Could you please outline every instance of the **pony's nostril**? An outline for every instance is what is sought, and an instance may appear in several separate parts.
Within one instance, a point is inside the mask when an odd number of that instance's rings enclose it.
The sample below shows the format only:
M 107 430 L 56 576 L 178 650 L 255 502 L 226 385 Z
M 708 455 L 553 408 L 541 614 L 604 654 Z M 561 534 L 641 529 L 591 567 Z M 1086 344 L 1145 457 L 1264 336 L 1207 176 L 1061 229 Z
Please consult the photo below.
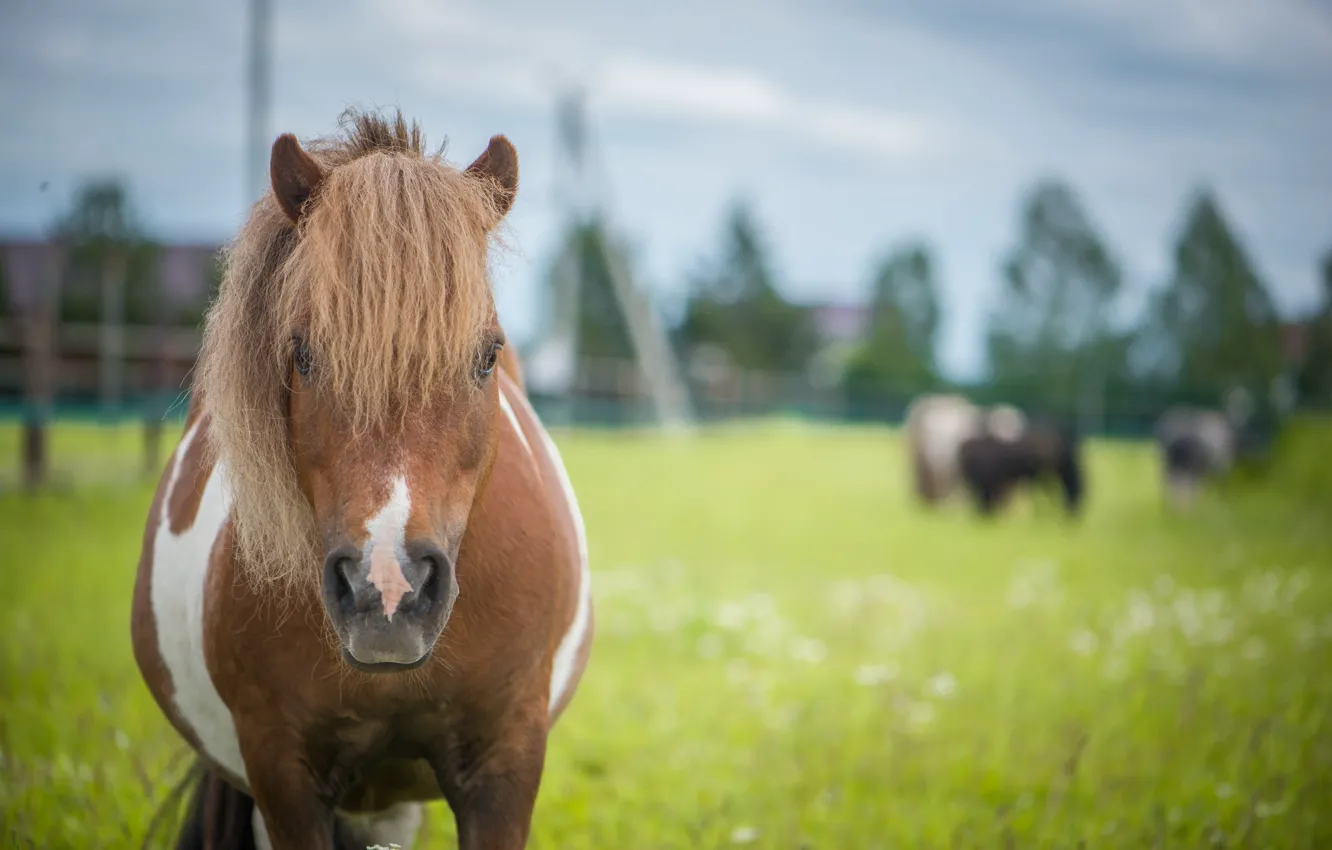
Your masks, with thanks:
M 355 608 L 355 600 L 350 578 L 351 571 L 355 569 L 355 563 L 350 558 L 343 558 L 336 563 L 333 572 L 333 576 L 335 584 L 334 595 L 347 613 L 353 612 Z
M 428 556 L 422 559 L 423 569 L 425 576 L 419 596 L 423 599 L 432 601 L 438 599 L 438 593 L 440 585 L 440 570 L 438 561 L 434 557 Z
M 323 585 L 326 604 L 346 615 L 354 614 L 356 603 L 353 582 L 357 561 L 357 553 L 348 547 L 344 547 L 329 554 L 325 561 Z

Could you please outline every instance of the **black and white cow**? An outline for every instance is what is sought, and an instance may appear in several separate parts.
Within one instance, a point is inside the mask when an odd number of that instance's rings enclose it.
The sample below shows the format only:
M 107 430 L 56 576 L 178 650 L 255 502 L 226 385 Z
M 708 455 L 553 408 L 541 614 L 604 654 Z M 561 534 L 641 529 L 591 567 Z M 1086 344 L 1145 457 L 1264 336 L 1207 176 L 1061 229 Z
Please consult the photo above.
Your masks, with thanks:
M 1164 473 L 1166 498 L 1173 507 L 1184 508 L 1191 506 L 1205 482 L 1224 478 L 1233 468 L 1239 446 L 1239 427 L 1234 417 L 1215 410 L 1177 407 L 1166 411 L 1158 421 L 1155 434 Z

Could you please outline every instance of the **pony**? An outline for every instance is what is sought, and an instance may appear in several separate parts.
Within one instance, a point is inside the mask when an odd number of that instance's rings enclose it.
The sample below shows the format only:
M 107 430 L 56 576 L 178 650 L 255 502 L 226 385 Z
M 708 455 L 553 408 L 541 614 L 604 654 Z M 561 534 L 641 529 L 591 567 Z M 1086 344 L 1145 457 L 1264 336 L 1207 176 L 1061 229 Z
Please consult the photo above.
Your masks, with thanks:
M 912 472 L 912 480 L 917 497 L 928 506 L 937 506 L 957 492 L 963 483 L 959 462 L 959 450 L 966 440 L 987 433 L 1000 441 L 1016 440 L 1026 426 L 1026 416 L 1012 405 L 998 405 L 986 411 L 959 394 L 931 394 L 914 399 L 907 411 L 904 429 Z
M 300 850 L 412 844 L 429 800 L 448 801 L 462 848 L 521 848 L 528 838 L 550 730 L 570 702 L 589 657 L 593 630 L 585 533 L 577 502 L 558 451 L 527 400 L 521 370 L 498 321 L 489 276 L 489 248 L 518 191 L 518 152 L 501 134 L 464 170 L 451 165 L 402 117 L 348 111 L 335 135 L 305 144 L 285 133 L 271 146 L 270 185 L 227 250 L 224 279 L 209 311 L 184 433 L 163 475 L 147 518 L 132 607 L 132 645 L 144 681 L 163 713 L 199 759 L 180 793 L 193 789 L 177 847 Z
M 1070 517 L 1078 514 L 1083 500 L 1085 478 L 1078 439 L 1069 431 L 1044 422 L 1024 424 L 1020 432 L 1000 434 L 985 432 L 967 438 L 958 449 L 961 474 L 981 515 L 992 515 L 1004 504 L 1019 484 L 1058 484 L 1063 494 L 1065 510 Z

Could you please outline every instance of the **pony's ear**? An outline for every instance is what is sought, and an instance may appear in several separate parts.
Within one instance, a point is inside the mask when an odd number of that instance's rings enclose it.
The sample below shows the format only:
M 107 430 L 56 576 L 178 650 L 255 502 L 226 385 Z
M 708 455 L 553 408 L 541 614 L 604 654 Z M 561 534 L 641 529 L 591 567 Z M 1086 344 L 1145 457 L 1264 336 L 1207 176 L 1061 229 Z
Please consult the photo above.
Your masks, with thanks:
M 477 175 L 488 179 L 494 183 L 494 204 L 499 217 L 503 218 L 512 207 L 516 194 L 518 183 L 518 155 L 512 143 L 504 135 L 495 135 L 490 140 L 487 148 L 467 169 L 468 174 Z
M 294 135 L 288 133 L 279 136 L 273 145 L 270 162 L 270 177 L 275 195 L 283 210 L 293 223 L 300 221 L 303 206 L 318 187 L 324 176 L 324 172 L 317 162 L 302 149 Z

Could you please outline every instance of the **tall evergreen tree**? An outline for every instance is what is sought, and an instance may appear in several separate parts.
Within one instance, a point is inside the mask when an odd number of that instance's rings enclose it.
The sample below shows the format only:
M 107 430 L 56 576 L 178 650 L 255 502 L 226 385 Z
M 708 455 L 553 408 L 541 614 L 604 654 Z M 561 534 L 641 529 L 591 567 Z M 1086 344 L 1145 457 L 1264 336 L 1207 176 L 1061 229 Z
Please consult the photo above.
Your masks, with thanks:
M 938 380 L 935 345 L 941 312 L 934 276 L 934 265 L 927 245 L 915 243 L 897 249 L 881 261 L 874 275 L 870 305 L 870 321 L 863 341 L 848 365 L 845 379 L 848 389 L 860 393 L 913 395 L 931 388 Z
M 1220 393 L 1240 384 L 1265 394 L 1283 367 L 1280 340 L 1280 326 L 1274 303 L 1211 193 L 1202 191 L 1193 199 L 1175 247 L 1173 275 L 1157 299 L 1153 311 L 1167 359 L 1165 371 L 1184 389 Z
M 1322 407 L 1332 405 L 1332 249 L 1324 255 L 1321 266 L 1321 279 L 1323 291 L 1321 307 L 1309 322 L 1305 358 L 1298 377 L 1298 390 L 1300 398 L 1307 402 Z
M 69 250 L 61 296 L 60 312 L 63 319 L 69 321 L 96 322 L 102 319 L 102 277 L 109 262 L 123 264 L 124 284 L 123 321 L 133 324 L 151 324 L 163 318 L 163 306 L 157 273 L 158 247 L 145 233 L 132 206 L 124 185 L 114 180 L 88 182 L 79 188 L 70 209 L 55 223 L 55 235 Z
M 687 355 L 696 347 L 708 343 L 726 352 L 737 367 L 756 370 L 802 371 L 815 349 L 817 340 L 808 310 L 785 300 L 778 291 L 763 237 L 749 209 L 741 204 L 732 209 L 724 229 L 721 256 L 693 280 L 681 323 L 675 333 L 677 343 Z
M 1023 204 L 1019 240 L 1004 262 L 999 304 L 991 315 L 986 339 L 989 362 L 995 384 L 1016 399 L 1066 407 L 1090 390 L 1098 392 L 1106 379 L 1124 370 L 1125 339 L 1113 323 L 1111 313 L 1121 289 L 1121 271 L 1071 187 L 1057 180 L 1038 182 Z
M 549 291 L 562 291 L 557 280 L 561 275 L 578 274 L 580 281 L 576 310 L 578 348 L 577 355 L 581 358 L 634 359 L 635 353 L 627 324 L 616 297 L 609 262 L 615 262 L 623 268 L 629 268 L 627 249 L 609 234 L 600 219 L 571 226 L 548 273 L 551 282 Z

